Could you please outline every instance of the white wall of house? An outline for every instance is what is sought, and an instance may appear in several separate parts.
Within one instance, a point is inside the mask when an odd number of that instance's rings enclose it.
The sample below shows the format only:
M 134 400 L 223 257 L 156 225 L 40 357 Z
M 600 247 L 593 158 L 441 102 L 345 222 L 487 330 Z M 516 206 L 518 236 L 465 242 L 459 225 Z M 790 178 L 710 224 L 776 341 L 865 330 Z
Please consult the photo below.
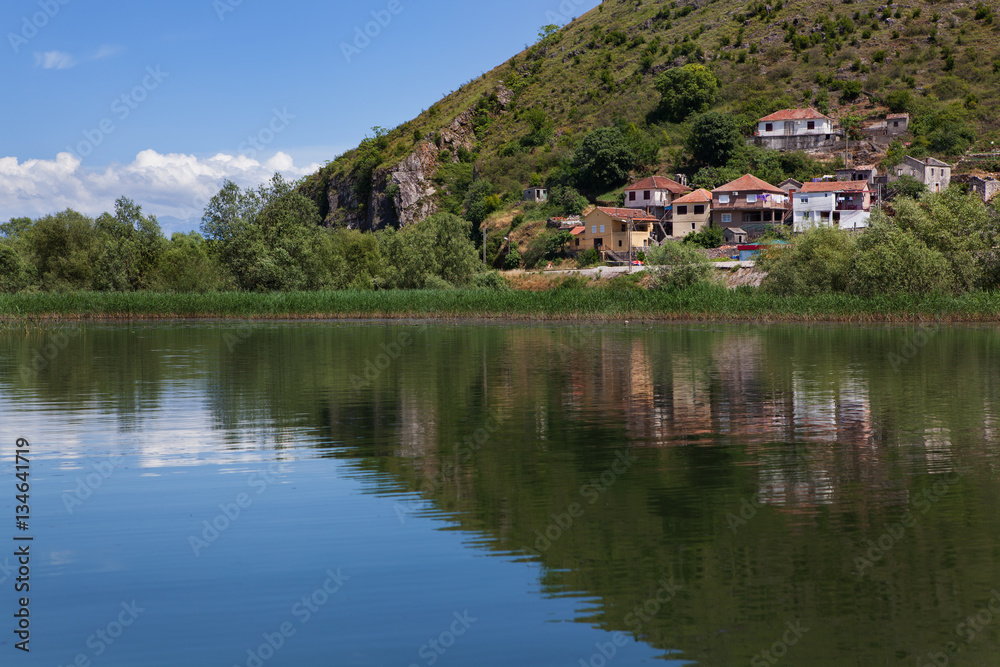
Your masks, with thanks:
M 806 120 L 768 121 L 759 121 L 757 135 L 763 137 L 774 137 L 787 136 L 791 129 L 790 136 L 804 136 L 833 134 L 832 121 L 826 117 Z
M 837 210 L 837 201 L 838 195 L 854 193 L 820 192 L 807 193 L 799 192 L 793 196 L 793 228 L 794 232 L 800 233 L 817 226 L 829 226 L 835 224 L 842 229 L 859 229 L 867 227 L 870 219 L 870 210 Z
M 671 202 L 671 191 L 663 189 L 652 189 L 650 190 L 627 191 L 625 194 L 625 207 L 635 209 L 644 209 L 649 206 L 658 206 L 660 207 L 669 206 Z M 645 196 L 647 192 L 650 194 L 648 200 Z

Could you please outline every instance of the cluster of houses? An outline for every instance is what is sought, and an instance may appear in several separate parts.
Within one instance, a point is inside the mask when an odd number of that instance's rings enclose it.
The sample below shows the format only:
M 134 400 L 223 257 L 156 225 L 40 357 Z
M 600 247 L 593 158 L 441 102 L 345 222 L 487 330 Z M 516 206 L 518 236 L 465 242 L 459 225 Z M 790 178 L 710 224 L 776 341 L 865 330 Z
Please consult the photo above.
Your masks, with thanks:
M 867 227 L 873 206 L 878 205 L 888 183 L 904 176 L 911 176 L 934 192 L 946 190 L 951 180 L 951 166 L 934 158 L 918 159 L 907 156 L 890 174 L 881 174 L 875 165 L 860 165 L 839 170 L 834 174 L 805 184 L 789 178 L 776 186 L 749 174 L 711 190 L 689 188 L 682 174 L 673 179 L 660 176 L 645 178 L 626 187 L 623 207 L 598 206 L 579 220 L 561 221 L 573 236 L 571 250 L 580 251 L 595 247 L 607 261 L 625 261 L 636 251 L 712 227 L 722 229 L 726 242 L 745 243 L 764 234 L 769 225 L 788 225 L 796 233 L 821 225 L 856 231 Z M 761 118 L 753 141 L 763 146 L 783 150 L 803 150 L 824 145 L 838 137 L 832 119 L 813 109 L 788 109 Z M 895 114 L 887 117 L 880 131 L 892 136 L 906 132 L 909 120 L 907 114 Z M 547 193 L 543 189 L 533 188 L 524 192 L 526 200 L 543 201 Z

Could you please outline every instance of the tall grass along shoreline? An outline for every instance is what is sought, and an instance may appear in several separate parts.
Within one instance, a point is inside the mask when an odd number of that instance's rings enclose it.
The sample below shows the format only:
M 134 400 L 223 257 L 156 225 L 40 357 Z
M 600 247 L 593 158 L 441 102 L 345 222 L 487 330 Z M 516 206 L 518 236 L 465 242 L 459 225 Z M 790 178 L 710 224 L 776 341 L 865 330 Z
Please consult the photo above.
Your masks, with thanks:
M 881 322 L 1000 322 L 1000 293 L 971 293 L 957 296 L 939 295 L 920 296 L 904 295 L 865 297 L 841 294 L 777 297 L 753 288 L 726 289 L 698 284 L 688 289 L 672 291 L 648 291 L 640 289 L 556 289 L 544 292 L 468 289 L 408 291 L 403 290 L 193 294 L 72 292 L 0 295 L 0 321 L 65 320 L 123 321 L 169 319 L 337 319 L 410 318 L 569 321 L 661 321 L 694 320 L 708 321 Z

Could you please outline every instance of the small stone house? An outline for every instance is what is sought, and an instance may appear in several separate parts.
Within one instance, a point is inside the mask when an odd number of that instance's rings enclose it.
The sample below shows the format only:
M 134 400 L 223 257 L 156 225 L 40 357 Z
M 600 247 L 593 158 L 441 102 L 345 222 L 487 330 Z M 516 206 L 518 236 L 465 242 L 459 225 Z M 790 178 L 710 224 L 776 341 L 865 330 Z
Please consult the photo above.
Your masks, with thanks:
M 895 175 L 897 179 L 902 176 L 907 175 L 911 176 L 925 185 L 932 192 L 940 192 L 947 189 L 950 183 L 952 166 L 934 158 L 926 158 L 922 160 L 906 156 L 903 162 L 895 168 Z
M 886 134 L 889 136 L 896 136 L 904 134 L 908 132 L 908 128 L 910 117 L 908 113 L 896 113 L 886 115 Z
M 523 195 L 523 201 L 528 202 L 543 203 L 548 201 L 548 189 L 537 187 L 533 188 L 525 189 Z

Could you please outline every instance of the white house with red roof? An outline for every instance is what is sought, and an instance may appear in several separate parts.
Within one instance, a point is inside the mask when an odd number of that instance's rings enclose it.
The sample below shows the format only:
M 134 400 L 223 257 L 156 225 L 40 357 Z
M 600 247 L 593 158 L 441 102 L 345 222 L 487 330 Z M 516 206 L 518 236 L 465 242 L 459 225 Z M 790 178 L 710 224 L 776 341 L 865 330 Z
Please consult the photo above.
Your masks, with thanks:
M 630 185 L 625 188 L 625 208 L 632 209 L 641 209 L 659 219 L 663 219 L 675 198 L 691 192 L 690 188 L 668 178 L 660 176 L 653 176 L 641 180 Z
M 833 119 L 812 108 L 805 109 L 785 109 L 761 118 L 758 122 L 753 141 L 760 147 L 782 150 L 805 150 L 830 146 L 838 140 Z
M 786 192 L 750 174 L 746 175 L 717 188 L 712 191 L 711 216 L 713 226 L 724 228 L 762 229 L 768 224 L 782 224 L 791 207 Z
M 818 226 L 833 226 L 849 230 L 866 228 L 869 224 L 872 201 L 872 192 L 867 181 L 826 181 L 806 183 L 793 196 L 793 231 L 803 232 L 810 228 Z

